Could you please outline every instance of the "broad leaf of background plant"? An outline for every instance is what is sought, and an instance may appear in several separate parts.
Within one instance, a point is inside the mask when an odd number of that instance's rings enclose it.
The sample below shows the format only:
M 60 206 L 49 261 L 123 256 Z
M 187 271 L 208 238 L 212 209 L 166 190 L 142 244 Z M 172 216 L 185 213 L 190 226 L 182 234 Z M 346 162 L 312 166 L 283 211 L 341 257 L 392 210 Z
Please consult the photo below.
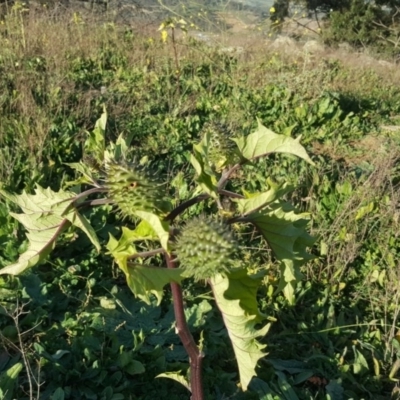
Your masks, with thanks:
M 8 369 L 0 374 L 0 400 L 10 400 L 14 399 L 14 390 L 19 373 L 23 370 L 23 366 L 22 362 L 18 362 Z
M 180 269 L 170 269 L 147 266 L 142 265 L 137 263 L 133 264 L 128 264 L 129 257 L 137 253 L 134 242 L 140 240 L 153 240 L 157 237 L 151 227 L 143 220 L 134 231 L 127 228 L 122 228 L 122 234 L 119 240 L 115 239 L 110 233 L 110 238 L 106 247 L 113 256 L 121 270 L 125 273 L 128 285 L 133 293 L 148 304 L 151 304 L 151 294 L 155 295 L 157 299 L 158 306 L 162 299 L 164 286 L 172 282 L 180 283 L 183 278 Z
M 278 290 L 282 290 L 290 303 L 294 302 L 294 290 L 297 283 L 302 277 L 299 269 L 301 265 L 314 257 L 307 252 L 307 247 L 311 247 L 314 243 L 315 239 L 309 235 L 306 229 L 308 222 L 308 214 L 304 213 L 296 213 L 294 207 L 286 203 L 277 203 L 269 208 L 254 213 L 247 216 L 246 220 L 254 224 L 262 234 L 271 248 L 275 256 L 281 263 L 281 278 Z
M 251 160 L 260 157 L 273 153 L 286 153 L 298 156 L 312 165 L 314 165 L 313 161 L 311 160 L 303 146 L 300 143 L 301 135 L 295 139 L 284 135 L 277 134 L 262 125 L 258 119 L 258 127 L 256 131 L 247 136 L 243 136 L 237 139 L 231 139 L 236 142 L 242 157 L 247 160 Z
M 135 132 L 131 132 L 126 139 L 122 136 L 122 134 L 118 136 L 116 143 L 110 143 L 109 147 L 105 152 L 105 153 L 104 157 L 106 162 L 112 160 L 120 161 L 118 160 L 123 159 L 126 157 L 130 147 L 129 147 L 135 134 Z
M 268 191 L 254 195 L 249 198 L 243 199 L 232 199 L 237 203 L 238 207 L 237 210 L 243 217 L 255 211 L 260 210 L 280 198 L 287 193 L 292 191 L 293 187 L 288 185 L 287 183 L 281 184 L 276 184 L 269 180 L 267 182 L 270 188 Z
M 249 277 L 245 268 L 231 273 L 227 276 L 217 275 L 210 280 L 211 285 L 216 303 L 222 314 L 225 325 L 232 343 L 238 365 L 240 377 L 240 382 L 243 390 L 247 390 L 249 384 L 253 376 L 256 376 L 256 367 L 259 360 L 267 354 L 263 350 L 264 346 L 257 341 L 257 337 L 265 336 L 271 324 L 268 324 L 260 330 L 254 327 L 265 319 L 258 309 L 257 304 L 257 291 L 261 283 L 261 278 L 253 277 Z
M 217 179 L 208 159 L 208 150 L 210 143 L 210 134 L 206 133 L 199 144 L 193 146 L 193 154 L 191 154 L 190 162 L 196 170 L 197 176 L 197 181 L 203 190 L 212 197 L 217 198 L 217 186 L 216 188 Z
M 21 195 L 14 195 L 2 190 L 0 192 L 7 199 L 16 204 L 22 209 L 23 213 L 19 214 L 9 213 L 26 228 L 29 245 L 27 251 L 20 256 L 18 262 L 8 266 L 0 270 L 0 274 L 9 274 L 16 275 L 44 260 L 54 247 L 57 237 L 73 223 L 87 234 L 94 245 L 100 250 L 100 245 L 94 231 L 89 225 L 85 218 L 78 213 L 75 207 L 71 206 L 75 198 L 75 193 L 65 191 L 53 192 L 50 188 L 44 189 L 38 186 L 33 195 L 28 194 L 24 191 Z
M 98 164 L 102 165 L 104 161 L 105 153 L 105 132 L 107 120 L 107 113 L 104 109 L 104 111 L 100 118 L 96 122 L 95 126 L 92 132 L 88 132 L 88 136 L 86 142 L 85 140 L 84 149 L 85 155 L 90 157 L 95 160 Z

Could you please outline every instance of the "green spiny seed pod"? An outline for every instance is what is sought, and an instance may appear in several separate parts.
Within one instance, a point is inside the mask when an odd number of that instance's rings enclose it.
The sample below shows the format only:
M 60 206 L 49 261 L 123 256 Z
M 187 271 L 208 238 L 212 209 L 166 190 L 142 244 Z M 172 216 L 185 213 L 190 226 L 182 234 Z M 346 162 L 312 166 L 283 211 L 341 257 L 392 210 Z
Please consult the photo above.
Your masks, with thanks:
M 141 168 L 135 165 L 130 165 L 123 163 L 118 163 L 113 161 L 108 163 L 106 171 L 107 171 L 106 185 L 109 190 L 109 196 L 117 205 L 123 217 L 135 217 L 134 211 L 138 210 L 156 213 L 160 213 L 160 208 L 163 196 L 160 190 L 160 185 L 154 180 Z
M 213 122 L 207 125 L 204 130 L 204 134 L 210 133 L 210 143 L 208 156 L 210 161 L 217 169 L 221 169 L 225 166 L 231 163 L 236 154 L 237 146 L 232 139 L 234 137 L 233 133 L 230 128 L 226 124 Z
M 188 222 L 182 230 L 177 240 L 175 250 L 178 260 L 185 271 L 184 276 L 192 277 L 197 281 L 211 278 L 213 276 L 220 273 L 227 273 L 235 265 L 235 252 L 237 248 L 237 243 L 227 224 L 208 217 L 197 217 Z

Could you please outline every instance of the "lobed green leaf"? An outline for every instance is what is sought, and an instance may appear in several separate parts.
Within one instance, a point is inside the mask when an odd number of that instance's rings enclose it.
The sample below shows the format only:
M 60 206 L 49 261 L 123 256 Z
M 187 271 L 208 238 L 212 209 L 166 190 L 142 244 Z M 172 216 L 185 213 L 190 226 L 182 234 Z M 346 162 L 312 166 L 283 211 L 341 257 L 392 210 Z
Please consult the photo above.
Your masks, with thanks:
M 14 195 L 0 189 L 0 194 L 17 205 L 22 209 L 23 213 L 19 214 L 13 213 L 9 213 L 26 228 L 29 245 L 27 251 L 20 256 L 17 262 L 6 267 L 0 270 L 0 274 L 8 274 L 17 275 L 29 268 L 44 260 L 52 250 L 58 237 L 64 231 L 72 224 L 83 230 L 98 250 L 100 250 L 100 245 L 94 230 L 83 216 L 79 214 L 73 203 L 76 196 L 73 192 L 64 191 L 54 192 L 50 188 L 44 189 L 39 186 L 35 189 L 35 194 L 29 194 L 24 191 L 21 195 Z
M 233 199 L 237 204 L 238 208 L 237 209 L 240 214 L 244 216 L 261 209 L 265 207 L 269 204 L 281 198 L 287 193 L 292 191 L 294 188 L 286 183 L 279 185 L 274 183 L 270 180 L 268 180 L 268 184 L 270 188 L 268 191 L 258 194 L 257 194 L 245 199 Z
M 199 144 L 193 146 L 193 154 L 191 154 L 190 162 L 196 170 L 197 176 L 197 181 L 202 189 L 208 194 L 213 197 L 217 199 L 217 186 L 216 188 L 217 179 L 215 174 L 210 165 L 208 158 L 208 151 L 210 144 L 210 133 L 206 133 Z
M 274 153 L 285 153 L 297 156 L 303 159 L 313 166 L 314 164 L 312 160 L 311 160 L 303 146 L 300 143 L 301 135 L 295 139 L 284 135 L 280 135 L 275 133 L 261 124 L 261 123 L 258 119 L 258 127 L 256 131 L 247 136 L 243 136 L 237 139 L 233 139 L 236 143 L 243 158 L 247 160 L 251 160 Z
M 275 256 L 281 263 L 281 278 L 278 290 L 282 290 L 290 303 L 294 302 L 294 289 L 298 282 L 302 277 L 300 266 L 314 257 L 307 252 L 307 248 L 312 246 L 316 240 L 305 230 L 309 222 L 307 213 L 296 213 L 295 208 L 286 203 L 277 203 L 266 209 L 258 211 L 247 216 L 246 220 L 252 223 L 256 226 L 263 236 L 272 250 Z
M 269 323 L 261 329 L 254 328 L 266 318 L 258 309 L 257 302 L 257 291 L 261 283 L 261 278 L 248 275 L 246 269 L 240 269 L 229 274 L 229 276 L 217 275 L 213 277 L 210 281 L 216 303 L 221 313 L 234 350 L 239 370 L 240 378 L 240 382 L 243 390 L 247 390 L 249 384 L 253 376 L 256 376 L 256 367 L 259 360 L 267 354 L 263 351 L 265 345 L 260 344 L 257 340 L 258 337 L 265 336 L 269 329 L 270 325 Z

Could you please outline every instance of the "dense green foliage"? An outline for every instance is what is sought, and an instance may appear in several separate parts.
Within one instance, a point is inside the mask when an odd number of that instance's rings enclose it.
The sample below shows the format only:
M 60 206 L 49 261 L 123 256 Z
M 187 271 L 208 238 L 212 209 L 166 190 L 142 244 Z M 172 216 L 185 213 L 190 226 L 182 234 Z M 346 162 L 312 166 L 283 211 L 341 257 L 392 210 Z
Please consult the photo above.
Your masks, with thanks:
M 280 269 L 259 236 L 251 237 L 257 250 L 251 261 L 251 268 L 269 267 L 258 295 L 258 305 L 272 324 L 264 339 L 269 355 L 260 362 L 258 376 L 245 394 L 238 389 L 237 365 L 218 311 L 200 283 L 185 285 L 186 315 L 195 339 L 203 345 L 207 399 L 348 399 L 387 399 L 395 395 L 400 351 L 396 321 L 398 310 L 398 166 L 399 148 L 398 133 L 379 129 L 383 125 L 399 125 L 400 103 L 398 80 L 369 68 L 352 68 L 327 58 L 314 62 L 303 56 L 291 59 L 283 55 L 257 52 L 231 57 L 190 38 L 177 43 L 179 71 L 171 42 L 106 25 L 59 23 L 57 32 L 48 20 L 23 25 L 37 34 L 25 35 L 18 19 L 8 19 L 0 27 L 3 45 L 0 49 L 0 100 L 1 180 L 4 190 L 21 193 L 24 188 L 30 195 L 37 184 L 57 190 L 66 183 L 79 179 L 69 163 L 94 162 L 82 149 L 105 105 L 109 115 L 106 133 L 107 142 L 115 142 L 120 134 L 130 143 L 130 157 L 140 164 L 150 160 L 158 178 L 175 176 L 166 189 L 174 195 L 175 205 L 187 199 L 194 183 L 188 182 L 190 151 L 210 129 L 235 138 L 252 133 L 256 127 L 254 116 L 278 133 L 294 137 L 303 134 L 302 141 L 318 167 L 312 168 L 285 155 L 260 160 L 240 171 L 230 189 L 240 192 L 264 191 L 274 183 L 288 182 L 299 188 L 286 195 L 298 207 L 312 215 L 312 232 L 320 238 L 311 251 L 317 257 L 301 270 L 305 279 L 295 288 L 295 304 L 290 306 L 279 289 Z M 98 253 L 86 236 L 71 226 L 47 261 L 18 277 L 0 278 L 0 372 L 0 380 L 15 392 L 10 398 L 29 398 L 29 376 L 35 397 L 42 399 L 187 399 L 187 390 L 171 380 L 154 377 L 167 371 L 187 371 L 187 356 L 174 330 L 174 319 L 167 290 L 159 308 L 152 297 L 149 304 L 134 298 L 110 254 Z M 1 267 L 14 263 L 27 247 L 24 230 L 12 217 L 13 205 L 2 197 L 0 205 Z M 122 227 L 109 205 L 84 212 L 101 241 L 109 241 L 108 231 L 119 238 Z M 193 216 L 207 211 L 207 203 L 192 211 Z M 63 34 L 72 36 L 60 45 Z

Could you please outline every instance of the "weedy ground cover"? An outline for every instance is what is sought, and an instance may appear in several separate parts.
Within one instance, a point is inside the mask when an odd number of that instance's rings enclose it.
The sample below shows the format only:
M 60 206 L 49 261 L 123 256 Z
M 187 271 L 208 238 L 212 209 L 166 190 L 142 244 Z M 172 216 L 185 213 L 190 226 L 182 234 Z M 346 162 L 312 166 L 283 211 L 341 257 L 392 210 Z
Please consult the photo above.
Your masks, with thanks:
M 345 61 L 329 52 L 316 56 L 299 52 L 288 54 L 266 49 L 261 38 L 255 38 L 241 54 L 228 54 L 190 37 L 163 40 L 156 27 L 136 29 L 98 21 L 73 13 L 57 19 L 44 11 L 34 16 L 17 7 L 0 24 L 0 177 L 4 191 L 32 193 L 37 184 L 55 191 L 79 178 L 69 164 L 81 161 L 95 169 L 99 165 L 82 149 L 99 116 L 107 109 L 106 142 L 115 142 L 120 135 L 130 143 L 129 158 L 145 165 L 150 162 L 158 175 L 170 182 L 165 190 L 174 193 L 175 206 L 188 199 L 193 186 L 189 161 L 192 147 L 210 132 L 219 132 L 228 137 L 251 134 L 256 127 L 256 117 L 271 130 L 294 138 L 301 134 L 303 144 L 317 166 L 311 167 L 287 156 L 276 155 L 255 162 L 238 171 L 229 189 L 241 193 L 267 190 L 269 178 L 278 183 L 288 182 L 297 188 L 285 196 L 300 209 L 311 214 L 310 230 L 318 239 L 311 250 L 316 258 L 303 267 L 304 279 L 297 285 L 292 306 L 278 290 L 280 271 L 275 258 L 254 231 L 247 232 L 253 270 L 267 269 L 257 303 L 273 324 L 262 342 L 267 345 L 268 356 L 259 363 L 258 374 L 247 392 L 240 391 L 235 359 L 222 322 L 210 295 L 199 282 L 183 286 L 187 320 L 196 341 L 204 346 L 205 397 L 211 399 L 383 399 L 396 398 L 400 351 L 397 317 L 399 310 L 398 243 L 398 176 L 400 95 L 398 73 L 390 67 L 359 65 L 356 54 Z M 134 298 L 110 255 L 93 250 L 90 241 L 73 228 L 65 232 L 47 261 L 17 277 L 1 276 L 0 379 L 3 398 L 78 399 L 119 399 L 188 398 L 187 390 L 172 380 L 154 377 L 165 372 L 188 371 L 187 356 L 174 330 L 174 318 L 168 289 L 160 306 Z M 28 246 L 24 230 L 9 214 L 17 209 L 2 196 L 0 207 L 1 266 L 15 262 Z M 108 232 L 119 238 L 122 225 L 108 204 L 85 213 L 100 239 L 108 242 Z M 209 212 L 207 203 L 192 210 L 187 217 Z

